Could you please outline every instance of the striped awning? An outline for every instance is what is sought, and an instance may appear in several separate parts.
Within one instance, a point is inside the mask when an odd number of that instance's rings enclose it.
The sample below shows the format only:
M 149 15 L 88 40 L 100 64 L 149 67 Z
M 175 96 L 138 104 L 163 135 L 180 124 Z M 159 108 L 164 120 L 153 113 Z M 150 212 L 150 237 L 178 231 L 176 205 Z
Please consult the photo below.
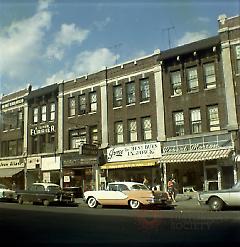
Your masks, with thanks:
M 115 162 L 104 164 L 102 167 L 101 165 L 101 169 L 111 169 L 126 168 L 143 167 L 149 166 L 153 166 L 157 164 L 157 159 L 153 159 L 149 160 L 139 160 L 135 161 L 119 162 Z
M 160 163 L 179 163 L 192 162 L 210 160 L 221 159 L 229 157 L 230 152 L 231 154 L 232 149 L 221 149 L 219 150 L 203 151 L 187 153 L 174 154 L 164 155 L 157 161 Z

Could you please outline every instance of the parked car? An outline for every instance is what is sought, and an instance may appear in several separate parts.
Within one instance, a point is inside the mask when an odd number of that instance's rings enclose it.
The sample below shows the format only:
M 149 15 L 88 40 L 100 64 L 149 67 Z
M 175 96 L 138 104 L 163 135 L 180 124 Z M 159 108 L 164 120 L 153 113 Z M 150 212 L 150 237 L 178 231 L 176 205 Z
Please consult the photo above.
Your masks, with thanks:
M 99 205 L 116 205 L 129 206 L 133 209 L 137 209 L 141 207 L 141 205 L 160 205 L 166 207 L 172 206 L 172 202 L 169 198 L 168 194 L 166 192 L 149 190 L 145 185 L 141 183 L 131 182 L 110 182 L 105 190 L 93 191 L 88 191 L 84 192 L 84 200 L 90 208 L 94 208 Z
M 64 191 L 73 193 L 74 198 L 83 198 L 83 191 L 81 187 L 64 187 L 63 190 Z
M 17 191 L 17 195 L 18 203 L 21 204 L 25 202 L 40 203 L 46 206 L 50 205 L 51 204 L 58 204 L 73 203 L 74 201 L 73 193 L 66 192 L 62 191 L 60 186 L 56 184 L 50 183 L 33 183 L 31 187 L 27 190 Z
M 15 201 L 17 198 L 16 192 L 12 190 L 7 188 L 5 185 L 1 184 L 0 185 L 0 200 L 3 201 Z
M 208 205 L 209 206 L 211 210 L 216 211 L 222 210 L 225 206 L 240 206 L 240 182 L 239 180 L 232 188 L 228 189 L 212 191 L 207 191 L 199 192 L 198 195 L 198 200 L 201 206 L 206 205 Z

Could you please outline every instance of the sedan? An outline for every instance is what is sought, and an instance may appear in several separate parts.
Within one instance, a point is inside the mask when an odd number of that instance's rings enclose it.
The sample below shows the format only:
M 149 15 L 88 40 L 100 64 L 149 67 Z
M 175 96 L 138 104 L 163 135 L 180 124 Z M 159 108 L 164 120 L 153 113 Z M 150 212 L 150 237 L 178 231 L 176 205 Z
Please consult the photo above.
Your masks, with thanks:
M 15 201 L 17 199 L 17 195 L 16 195 L 15 191 L 12 190 L 7 188 L 5 185 L 1 184 L 0 185 L 0 200 L 3 201 Z

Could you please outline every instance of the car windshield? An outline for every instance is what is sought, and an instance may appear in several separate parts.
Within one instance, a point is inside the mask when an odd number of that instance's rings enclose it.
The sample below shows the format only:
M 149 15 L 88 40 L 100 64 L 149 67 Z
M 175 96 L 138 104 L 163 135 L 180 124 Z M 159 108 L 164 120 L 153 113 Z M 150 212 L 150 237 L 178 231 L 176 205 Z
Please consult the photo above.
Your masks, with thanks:
M 47 191 L 52 192 L 60 192 L 61 190 L 59 186 L 48 186 Z
M 135 184 L 131 186 L 131 189 L 134 190 L 148 190 L 148 189 L 145 185 L 141 184 Z
M 240 181 L 239 181 L 231 188 L 236 189 L 240 189 Z

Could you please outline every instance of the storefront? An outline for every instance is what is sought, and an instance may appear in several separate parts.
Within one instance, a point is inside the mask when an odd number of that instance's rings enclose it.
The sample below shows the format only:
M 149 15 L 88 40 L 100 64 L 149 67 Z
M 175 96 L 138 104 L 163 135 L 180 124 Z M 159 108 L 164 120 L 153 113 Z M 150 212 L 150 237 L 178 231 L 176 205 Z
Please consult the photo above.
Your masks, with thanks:
M 10 159 L 0 160 L 0 183 L 5 185 L 9 188 L 12 188 L 13 183 L 15 183 L 17 189 L 23 189 L 24 187 L 24 162 L 23 158 L 18 158 L 14 159 Z
M 41 167 L 42 177 L 42 181 L 45 182 L 49 182 L 57 184 L 61 185 L 60 184 L 60 156 L 52 156 L 50 157 L 42 157 Z
M 27 188 L 31 186 L 33 182 L 42 182 L 43 180 L 42 181 L 41 164 L 41 160 L 42 162 L 41 156 L 31 156 L 27 158 L 27 166 L 26 179 L 27 181 L 26 186 Z
M 162 152 L 162 158 L 158 161 L 164 166 L 164 182 L 166 190 L 167 181 L 170 177 L 174 177 L 177 181 L 179 192 L 182 192 L 183 187 L 187 186 L 191 186 L 198 190 L 216 190 L 230 188 L 236 181 L 236 165 L 233 156 L 234 147 L 231 135 L 229 132 L 224 134 L 204 136 L 170 141 L 163 143 Z
M 149 186 L 161 185 L 162 177 L 162 171 L 161 167 L 157 162 L 161 155 L 161 149 L 160 142 L 148 142 L 150 143 L 145 143 L 126 145 L 118 146 L 107 149 L 107 163 L 101 167 L 102 171 L 102 176 L 105 177 L 107 182 L 116 181 L 130 181 L 143 182 L 145 176 L 149 182 Z

